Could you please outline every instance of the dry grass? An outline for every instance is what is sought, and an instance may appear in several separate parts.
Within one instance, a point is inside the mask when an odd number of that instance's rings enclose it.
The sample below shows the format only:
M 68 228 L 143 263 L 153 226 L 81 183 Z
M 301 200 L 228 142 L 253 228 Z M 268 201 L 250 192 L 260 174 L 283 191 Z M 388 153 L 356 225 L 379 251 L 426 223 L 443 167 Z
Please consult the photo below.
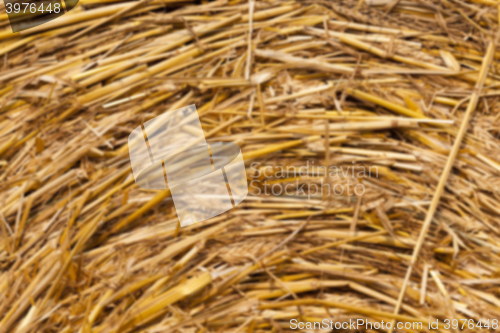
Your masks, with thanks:
M 500 20 L 496 0 L 442 1 L 419 0 L 271 1 L 218 1 L 201 4 L 164 0 L 121 3 L 111 0 L 82 0 L 74 10 L 52 22 L 14 35 L 10 30 L 6 14 L 0 14 L 0 150 L 0 332 L 237 332 L 288 331 L 290 318 L 305 321 L 364 319 L 375 321 L 427 321 L 431 319 L 499 319 L 500 315 L 500 80 L 497 41 Z M 169 192 L 138 189 L 131 174 L 127 143 L 128 134 L 140 124 L 160 114 L 190 104 L 196 104 L 208 141 L 233 141 L 243 149 L 251 195 L 233 210 L 201 223 L 180 229 Z M 347 186 L 362 184 L 366 190 L 361 196 L 311 193 L 312 185 Z M 330 174 L 319 166 L 378 170 L 371 178 L 349 173 Z M 298 190 L 291 195 L 257 195 L 272 186 Z M 281 167 L 298 168 L 309 164 L 308 174 L 276 173 Z M 496 330 L 473 328 L 469 332 Z

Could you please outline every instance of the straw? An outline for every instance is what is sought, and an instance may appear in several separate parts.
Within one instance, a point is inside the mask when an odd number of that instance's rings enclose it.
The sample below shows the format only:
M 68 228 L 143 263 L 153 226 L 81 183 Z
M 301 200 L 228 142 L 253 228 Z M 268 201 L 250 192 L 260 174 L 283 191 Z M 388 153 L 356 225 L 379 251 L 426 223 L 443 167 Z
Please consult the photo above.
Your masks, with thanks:
M 342 323 L 360 319 L 372 323 L 423 323 L 423 329 L 393 329 L 399 332 L 448 332 L 443 320 L 491 321 L 499 316 L 500 186 L 500 80 L 496 39 L 499 29 L 499 4 L 493 0 L 433 1 L 344 0 L 340 1 L 191 1 L 157 0 L 121 2 L 113 0 L 81 0 L 76 7 L 56 20 L 13 34 L 3 4 L 0 8 L 0 333 L 68 332 L 206 332 L 292 332 L 291 321 L 320 323 L 324 320 Z M 170 189 L 154 190 L 137 187 L 130 167 L 128 137 L 135 128 L 160 115 L 194 103 L 207 142 L 233 142 L 242 149 L 249 195 L 232 209 L 204 221 L 181 228 Z M 173 162 L 172 168 L 186 168 L 188 160 Z M 473 332 L 494 332 L 496 328 L 474 327 Z M 439 328 L 428 329 L 428 320 L 440 323 Z M 365 326 L 356 330 L 370 332 Z

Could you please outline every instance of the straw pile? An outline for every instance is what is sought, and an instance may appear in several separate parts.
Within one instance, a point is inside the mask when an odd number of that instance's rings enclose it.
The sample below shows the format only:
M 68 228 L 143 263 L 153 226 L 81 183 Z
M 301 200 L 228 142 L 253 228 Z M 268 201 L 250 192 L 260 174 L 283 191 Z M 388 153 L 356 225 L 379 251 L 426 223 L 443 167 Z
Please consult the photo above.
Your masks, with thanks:
M 247 1 L 181 2 L 166 0 L 145 0 L 123 3 L 112 0 L 82 0 L 74 10 L 51 22 L 20 33 L 11 33 L 6 14 L 0 14 L 0 193 L 0 332 L 253 332 L 290 330 L 290 319 L 313 322 L 326 318 L 341 322 L 360 318 L 372 322 L 424 322 L 439 319 L 444 333 L 443 319 L 498 319 L 500 312 L 500 239 L 499 235 L 500 197 L 500 78 L 495 45 L 499 27 L 497 0 L 440 1 L 435 0 Z M 128 133 L 156 115 L 195 103 L 208 141 L 235 141 L 243 150 L 250 187 L 248 198 L 233 210 L 206 221 L 180 229 L 169 191 L 150 191 L 137 187 L 131 174 L 127 143 Z M 359 195 L 312 191 L 326 186 L 365 189 Z M 300 174 L 275 172 L 285 167 L 306 170 Z M 464 328 L 470 332 L 491 331 L 495 328 Z M 360 167 L 372 171 L 371 176 L 357 174 Z M 291 194 L 275 193 L 286 186 Z

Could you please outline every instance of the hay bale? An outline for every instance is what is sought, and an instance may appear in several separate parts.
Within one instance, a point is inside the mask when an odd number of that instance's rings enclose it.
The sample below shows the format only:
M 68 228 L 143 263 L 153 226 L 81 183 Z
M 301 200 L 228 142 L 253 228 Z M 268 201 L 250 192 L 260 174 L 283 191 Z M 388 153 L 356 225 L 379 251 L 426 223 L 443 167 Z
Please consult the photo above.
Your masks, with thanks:
M 291 321 L 340 323 L 362 320 L 367 324 L 358 331 L 373 331 L 373 323 L 423 323 L 422 331 L 429 331 L 428 322 L 440 321 L 436 331 L 446 332 L 445 320 L 489 321 L 489 327 L 467 327 L 472 331 L 496 331 L 493 322 L 499 314 L 499 264 L 500 168 L 498 44 L 499 17 L 497 1 L 471 0 L 465 2 L 360 0 L 328 1 L 151 1 L 127 2 L 82 0 L 76 8 L 52 22 L 18 33 L 11 33 L 4 6 L 0 10 L 0 191 L 0 332 L 255 332 L 292 330 Z M 226 214 L 180 229 L 169 190 L 143 190 L 134 183 L 128 156 L 127 137 L 134 128 L 159 114 L 195 103 L 208 141 L 233 141 L 243 149 L 250 193 L 246 200 Z M 415 326 L 394 331 L 419 332 Z

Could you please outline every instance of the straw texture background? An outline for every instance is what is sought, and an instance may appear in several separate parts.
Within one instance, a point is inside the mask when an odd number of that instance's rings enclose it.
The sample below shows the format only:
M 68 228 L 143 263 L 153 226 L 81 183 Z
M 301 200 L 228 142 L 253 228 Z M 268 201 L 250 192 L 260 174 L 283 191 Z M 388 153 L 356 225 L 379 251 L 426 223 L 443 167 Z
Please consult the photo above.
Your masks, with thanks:
M 494 320 L 500 318 L 500 103 L 500 51 L 496 46 L 499 24 L 498 1 L 489 0 L 216 1 L 212 2 L 81 0 L 76 8 L 58 19 L 18 34 L 11 33 L 4 5 L 0 5 L 0 289 L 0 332 L 284 332 L 290 330 L 290 319 L 307 321 L 363 319 L 367 321 L 404 322 L 452 319 Z M 195 103 L 208 141 L 233 141 L 243 149 L 250 189 L 248 198 L 229 213 L 180 229 L 169 191 L 151 191 L 136 187 L 131 171 L 126 141 L 131 130 L 159 114 Z M 362 196 L 311 191 L 326 184 L 352 190 L 354 185 L 363 185 Z M 275 173 L 282 167 L 298 167 L 310 165 L 301 175 Z M 348 167 L 372 169 L 371 177 L 345 172 Z M 333 175 L 311 165 L 345 170 Z M 495 332 L 494 328 L 464 328 L 469 332 Z M 287 185 L 292 194 L 273 195 Z M 441 326 L 436 332 L 452 332 Z

